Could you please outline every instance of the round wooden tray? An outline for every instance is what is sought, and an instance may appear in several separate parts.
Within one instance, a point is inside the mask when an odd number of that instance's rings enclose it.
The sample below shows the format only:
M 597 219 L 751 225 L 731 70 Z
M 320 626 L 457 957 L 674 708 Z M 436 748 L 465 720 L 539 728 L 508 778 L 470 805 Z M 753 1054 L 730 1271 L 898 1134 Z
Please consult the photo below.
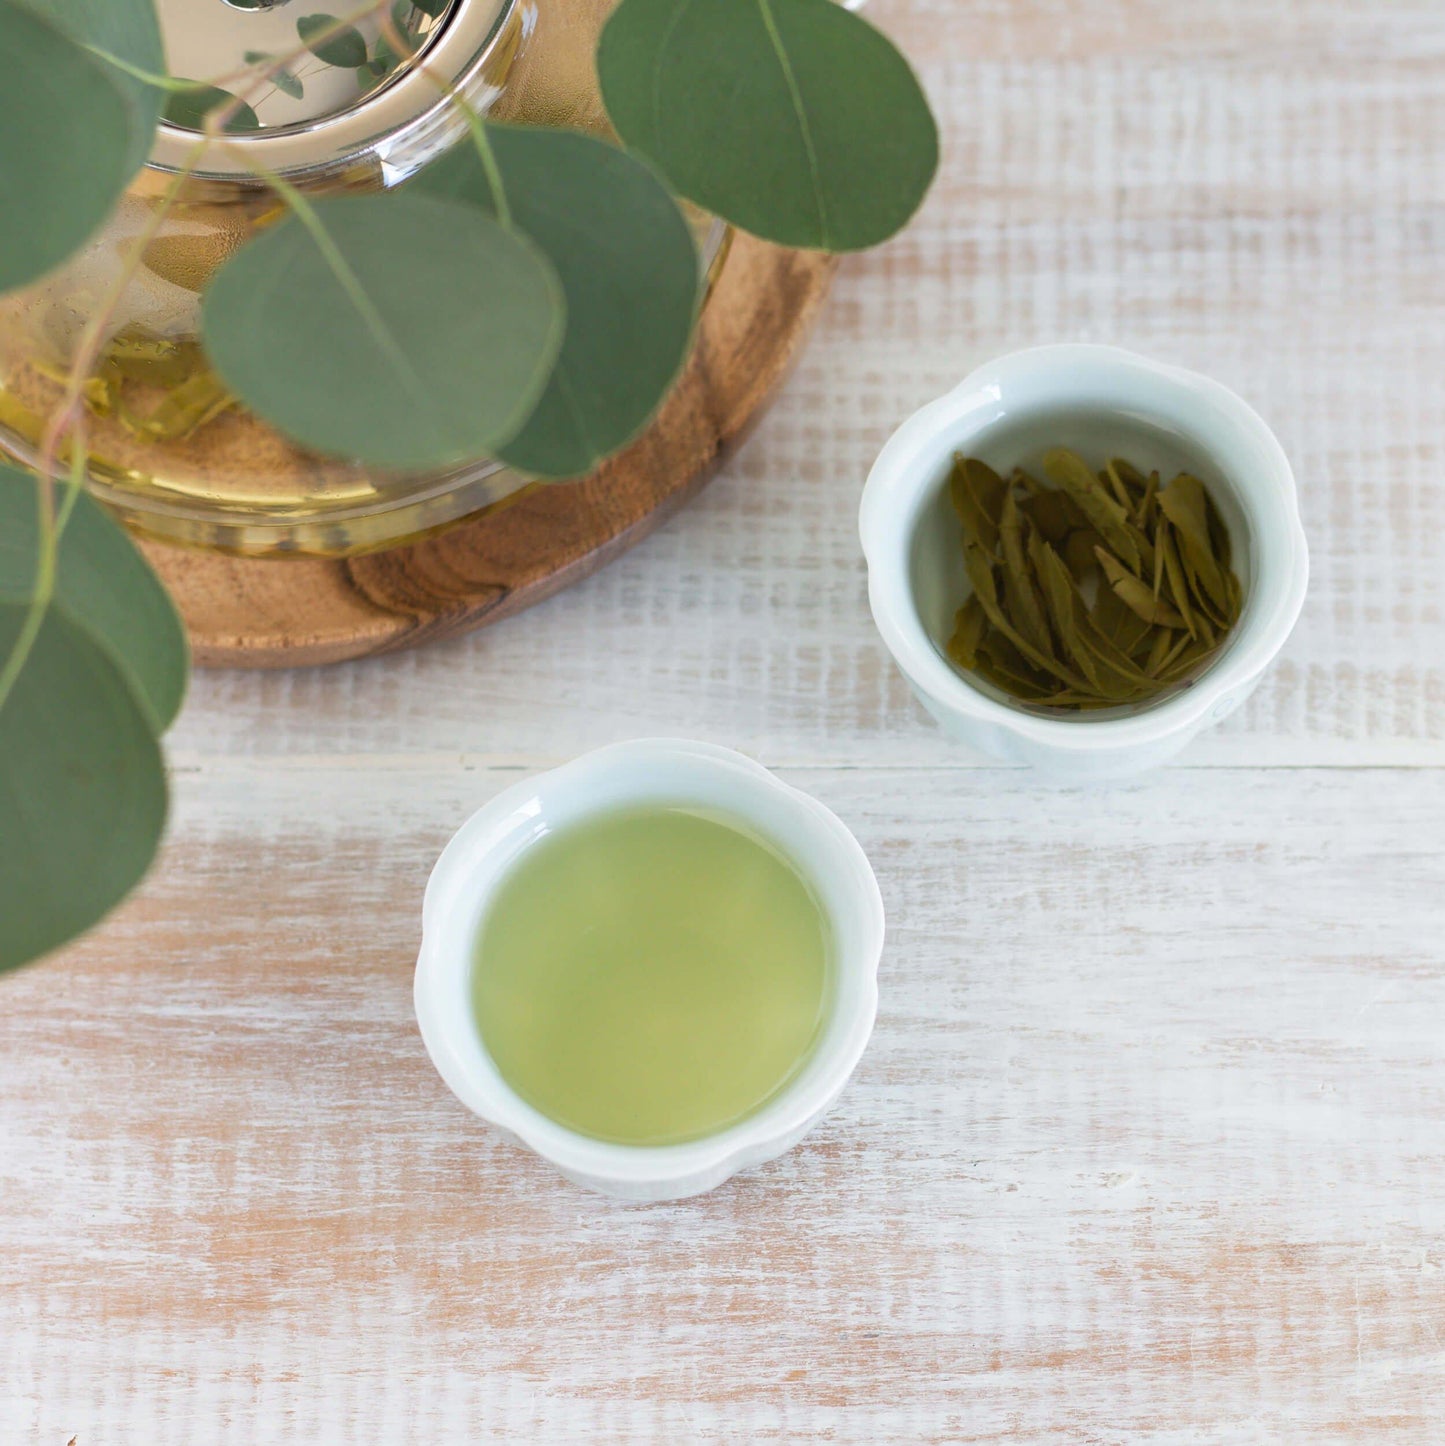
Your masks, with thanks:
M 199 666 L 280 667 L 321 664 L 402 649 L 508 617 L 593 572 L 652 531 L 706 482 L 716 464 L 743 435 L 786 373 L 826 293 L 837 262 L 829 256 L 784 250 L 741 236 L 736 240 L 701 322 L 694 357 L 650 429 L 635 445 L 580 482 L 536 488 L 497 512 L 461 523 L 420 542 L 348 560 L 241 558 L 148 542 L 141 545 L 181 608 Z

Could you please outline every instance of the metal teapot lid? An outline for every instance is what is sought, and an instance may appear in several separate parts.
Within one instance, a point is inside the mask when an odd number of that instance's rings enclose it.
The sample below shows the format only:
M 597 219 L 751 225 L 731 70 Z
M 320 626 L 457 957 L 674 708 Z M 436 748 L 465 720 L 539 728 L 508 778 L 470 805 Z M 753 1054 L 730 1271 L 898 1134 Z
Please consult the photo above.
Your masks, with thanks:
M 318 9 L 328 0 L 157 0 L 170 75 L 217 85 L 246 103 L 230 126 L 225 147 L 213 146 L 195 173 L 209 179 L 244 179 L 255 167 L 291 174 L 334 170 L 370 152 L 384 156 L 389 144 L 444 111 L 455 112 L 442 87 L 450 84 L 484 109 L 498 91 L 488 68 L 520 6 L 519 0 L 385 0 L 366 14 L 363 0 Z M 154 167 L 177 171 L 193 158 L 200 123 L 194 105 L 169 108 L 151 155 Z M 255 70 L 285 60 L 273 77 L 258 85 Z M 211 109 L 216 98 L 209 98 L 199 111 Z

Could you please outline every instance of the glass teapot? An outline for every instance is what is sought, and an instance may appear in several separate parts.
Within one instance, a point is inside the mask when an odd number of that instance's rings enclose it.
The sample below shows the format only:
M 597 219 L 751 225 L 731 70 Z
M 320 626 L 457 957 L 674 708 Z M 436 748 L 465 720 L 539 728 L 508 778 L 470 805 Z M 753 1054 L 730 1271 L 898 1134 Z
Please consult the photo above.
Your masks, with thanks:
M 486 458 L 446 471 L 395 473 L 315 454 L 291 442 L 233 400 L 208 364 L 198 341 L 200 293 L 215 268 L 282 208 L 248 163 L 310 191 L 394 187 L 466 135 L 466 124 L 436 82 L 442 76 L 476 109 L 497 120 L 607 131 L 592 61 L 600 31 L 616 0 L 396 0 L 392 25 L 358 20 L 342 45 L 326 42 L 282 71 L 236 116 L 225 150 L 214 148 L 186 181 L 122 294 L 99 365 L 85 386 L 90 488 L 135 530 L 155 537 L 244 553 L 342 556 L 398 543 L 504 501 L 528 485 L 527 479 Z M 102 232 L 65 266 L 23 291 L 0 298 L 0 452 L 32 465 L 44 420 L 57 405 L 79 335 L 196 144 L 199 122 L 171 109 L 149 159 Z M 171 73 L 186 78 L 215 78 L 297 49 L 304 4 L 286 0 L 157 0 Z M 719 257 L 723 228 L 698 218 L 705 265 Z M 399 30 L 414 54 L 399 58 L 391 43 Z

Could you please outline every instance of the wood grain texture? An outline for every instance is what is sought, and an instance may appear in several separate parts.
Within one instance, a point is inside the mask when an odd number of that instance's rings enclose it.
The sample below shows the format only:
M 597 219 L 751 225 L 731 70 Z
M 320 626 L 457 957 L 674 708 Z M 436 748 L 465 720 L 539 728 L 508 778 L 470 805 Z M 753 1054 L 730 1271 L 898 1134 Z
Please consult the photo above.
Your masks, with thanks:
M 514 770 L 422 765 L 376 772 L 303 763 L 209 766 L 181 775 L 175 832 L 157 877 L 98 937 L 5 986 L 0 1364 L 16 1441 L 430 1440 L 1289 1441 L 1438 1439 L 1445 1350 L 1445 1072 L 1441 1072 L 1440 837 L 1445 775 L 1435 770 L 1176 770 L 1127 789 L 1042 796 L 1024 774 L 803 768 L 786 773 L 849 821 L 878 867 L 891 920 L 879 1029 L 858 1076 L 824 1126 L 794 1153 L 696 1202 L 628 1209 L 582 1193 L 472 1120 L 446 1092 L 419 1046 L 409 1000 L 421 885 L 438 849 L 465 814 L 518 776 Z
M 996 1443 L 1000 1446 L 1436 1446 L 1445 1436 L 1445 256 L 1445 10 L 1425 0 L 876 0 L 870 11 L 916 56 L 945 128 L 945 175 L 917 226 L 883 252 L 846 261 L 811 346 L 763 426 L 701 497 L 614 565 L 504 625 L 407 653 L 313 672 L 201 674 L 170 742 L 178 802 L 170 843 L 144 892 L 83 944 L 4 983 L 0 1053 L 0 1443 L 163 1443 L 662 1442 Z M 408 997 L 425 873 L 459 820 L 519 775 L 612 739 L 651 733 L 696 734 L 746 749 L 841 812 L 875 861 L 890 917 L 878 1034 L 836 1112 L 795 1152 L 700 1201 L 626 1210 L 580 1193 L 464 1115 L 421 1054 Z M 1248 708 L 1155 778 L 1105 792 L 1059 792 L 942 741 L 896 678 L 868 620 L 855 517 L 863 475 L 892 425 L 990 354 L 1068 338 L 1117 342 L 1219 375 L 1257 405 L 1283 438 L 1300 478 L 1315 574 L 1300 629 Z
M 836 257 L 781 249 L 741 235 L 731 245 L 701 319 L 690 362 L 653 423 L 637 442 L 581 482 L 534 489 L 491 512 L 413 544 L 344 561 L 231 557 L 146 542 L 143 548 L 182 609 L 197 665 L 270 668 L 327 664 L 430 643 L 513 615 L 594 572 L 646 536 L 705 484 L 722 458 L 742 439 L 790 367 L 819 309 L 837 266 Z

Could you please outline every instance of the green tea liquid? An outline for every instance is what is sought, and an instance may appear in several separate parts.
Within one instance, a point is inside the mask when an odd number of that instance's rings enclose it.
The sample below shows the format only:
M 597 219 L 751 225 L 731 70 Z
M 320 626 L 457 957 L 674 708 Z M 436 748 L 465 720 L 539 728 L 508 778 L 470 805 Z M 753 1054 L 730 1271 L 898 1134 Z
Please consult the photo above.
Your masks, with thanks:
M 800 1071 L 819 1037 L 831 984 L 827 924 L 811 891 L 791 865 L 764 843 L 722 821 L 676 808 L 606 814 L 545 837 L 525 850 L 501 884 L 483 920 L 475 950 L 472 1005 L 484 1045 L 509 1085 L 537 1109 L 567 1127 L 598 1139 L 634 1145 L 668 1145 L 716 1133 L 754 1112 Z

